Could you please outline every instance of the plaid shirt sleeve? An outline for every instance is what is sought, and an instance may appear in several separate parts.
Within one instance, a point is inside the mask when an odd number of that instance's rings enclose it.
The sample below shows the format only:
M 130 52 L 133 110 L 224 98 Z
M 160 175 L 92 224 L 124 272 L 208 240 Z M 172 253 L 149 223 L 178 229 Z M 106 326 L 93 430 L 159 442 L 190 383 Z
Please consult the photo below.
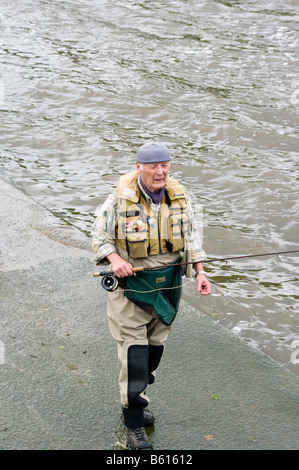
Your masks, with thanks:
M 190 201 L 187 196 L 186 200 L 187 206 L 187 210 L 186 210 L 190 225 L 190 229 L 188 235 L 185 235 L 185 249 L 190 250 L 191 258 L 192 262 L 199 262 L 205 260 L 207 257 L 205 251 L 203 250 L 199 228 L 199 223 L 195 219 L 195 215 L 191 205 Z
M 108 197 L 101 207 L 97 215 L 96 219 L 93 225 L 91 233 L 92 235 L 92 246 L 96 253 L 96 257 L 98 262 L 105 262 L 106 256 L 113 252 L 116 252 L 116 248 L 114 239 L 115 235 L 116 217 L 117 219 L 118 208 L 117 193 L 115 189 Z

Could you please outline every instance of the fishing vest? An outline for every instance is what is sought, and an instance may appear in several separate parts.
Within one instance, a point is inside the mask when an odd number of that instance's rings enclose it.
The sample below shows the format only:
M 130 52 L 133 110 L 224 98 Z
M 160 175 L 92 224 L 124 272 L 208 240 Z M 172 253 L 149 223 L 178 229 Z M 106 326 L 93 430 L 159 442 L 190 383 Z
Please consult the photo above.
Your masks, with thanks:
M 134 258 L 142 258 L 167 252 L 176 252 L 184 250 L 184 235 L 190 232 L 190 223 L 186 211 L 187 206 L 186 201 L 186 196 L 184 188 L 179 182 L 172 178 L 168 177 L 165 187 L 165 192 L 161 203 L 156 212 L 149 206 L 138 185 L 138 174 L 136 170 L 121 177 L 119 183 L 117 190 L 119 207 L 118 218 L 116 224 L 116 234 L 115 241 L 117 246 L 121 249 L 127 252 L 128 256 Z

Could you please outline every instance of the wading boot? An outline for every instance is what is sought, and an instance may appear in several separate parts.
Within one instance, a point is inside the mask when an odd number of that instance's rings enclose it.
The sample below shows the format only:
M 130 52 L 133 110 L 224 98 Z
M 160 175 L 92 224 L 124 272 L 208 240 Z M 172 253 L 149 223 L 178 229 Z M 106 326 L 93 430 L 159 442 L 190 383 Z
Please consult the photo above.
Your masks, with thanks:
M 129 429 L 128 431 L 126 444 L 129 450 L 151 450 L 154 448 L 153 447 L 149 440 L 146 434 L 144 426 L 139 428 Z
M 155 419 L 155 418 L 152 412 L 151 413 L 148 409 L 144 409 L 144 414 L 145 426 L 148 426 L 154 423 Z

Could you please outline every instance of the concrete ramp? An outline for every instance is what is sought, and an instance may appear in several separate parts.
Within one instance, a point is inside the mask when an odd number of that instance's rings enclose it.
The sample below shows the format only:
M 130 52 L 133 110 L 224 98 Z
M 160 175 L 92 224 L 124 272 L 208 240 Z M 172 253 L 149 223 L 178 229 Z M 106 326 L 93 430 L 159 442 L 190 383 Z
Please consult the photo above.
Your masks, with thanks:
M 94 255 L 87 250 L 87 242 L 72 229 L 6 182 L 0 180 L 0 270 L 0 394 L 0 450 L 123 450 L 125 431 L 121 415 L 117 382 L 119 370 L 116 346 L 110 335 L 106 321 L 106 293 L 100 288 L 100 281 L 92 276 L 95 269 Z M 297 376 L 218 325 L 184 300 L 169 337 L 165 355 L 157 375 L 156 383 L 148 388 L 152 411 L 157 415 L 155 425 L 148 430 L 155 450 L 246 449 L 298 449 L 299 380 Z

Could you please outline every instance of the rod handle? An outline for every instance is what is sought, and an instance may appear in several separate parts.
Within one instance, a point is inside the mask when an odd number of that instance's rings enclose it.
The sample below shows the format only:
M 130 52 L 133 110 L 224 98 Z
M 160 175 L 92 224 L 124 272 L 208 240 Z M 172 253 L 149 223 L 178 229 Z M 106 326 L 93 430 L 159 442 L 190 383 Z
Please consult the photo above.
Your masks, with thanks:
M 99 272 L 94 272 L 93 275 L 93 277 L 97 277 L 101 276 L 101 273 Z
M 109 273 L 111 272 L 95 272 L 94 274 L 93 272 L 93 277 L 98 277 L 103 276 L 107 274 L 113 275 L 113 272 Z M 144 267 L 142 266 L 138 267 L 133 267 L 132 270 L 134 272 L 140 272 L 144 270 Z

